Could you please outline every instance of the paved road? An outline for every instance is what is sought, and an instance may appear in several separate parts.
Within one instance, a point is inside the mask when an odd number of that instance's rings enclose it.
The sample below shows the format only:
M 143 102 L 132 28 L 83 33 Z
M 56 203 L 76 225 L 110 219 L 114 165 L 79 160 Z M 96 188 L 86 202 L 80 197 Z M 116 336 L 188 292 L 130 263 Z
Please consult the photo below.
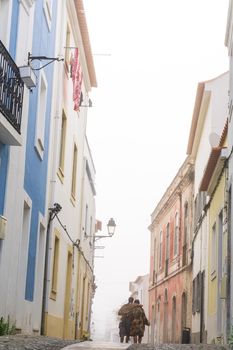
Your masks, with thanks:
M 120 350 L 127 349 L 129 346 L 129 344 L 125 344 L 108 342 L 98 342 L 90 341 L 86 341 L 76 344 L 70 345 L 64 348 L 63 350 L 106 350 Z
M 88 341 L 77 344 L 74 344 L 66 347 L 61 350 L 121 350 L 125 349 L 132 350 L 230 350 L 229 346 L 225 345 L 199 344 L 200 345 L 192 344 L 158 344 L 154 345 L 150 344 L 123 344 L 119 343 L 101 342 L 93 342 Z
M 160 344 L 156 345 L 146 344 L 127 344 L 104 342 L 87 341 L 81 342 L 76 341 L 72 340 L 64 340 L 60 339 L 41 336 L 39 336 L 11 335 L 13 336 L 0 336 L 0 350 L 127 350 L 125 349 L 132 350 L 231 350 L 229 346 L 225 345 L 210 345 L 202 344 L 198 345 L 190 344 Z
M 37 336 L 17 335 L 12 335 L 8 336 L 0 336 L 0 350 L 60 350 L 66 346 L 74 343 L 74 340 L 70 341 L 71 340 L 64 340 L 60 339 L 41 336 Z

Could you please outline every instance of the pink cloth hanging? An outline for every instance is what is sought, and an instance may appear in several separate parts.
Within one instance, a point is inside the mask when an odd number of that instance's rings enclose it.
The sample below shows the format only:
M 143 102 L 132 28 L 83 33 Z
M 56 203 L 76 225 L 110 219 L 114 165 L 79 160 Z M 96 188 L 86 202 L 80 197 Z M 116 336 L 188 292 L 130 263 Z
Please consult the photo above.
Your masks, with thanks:
M 82 73 L 80 64 L 79 59 L 79 52 L 77 47 L 75 50 L 73 61 L 72 64 L 72 72 L 73 90 L 73 94 L 74 110 L 79 112 L 81 94 L 82 80 Z

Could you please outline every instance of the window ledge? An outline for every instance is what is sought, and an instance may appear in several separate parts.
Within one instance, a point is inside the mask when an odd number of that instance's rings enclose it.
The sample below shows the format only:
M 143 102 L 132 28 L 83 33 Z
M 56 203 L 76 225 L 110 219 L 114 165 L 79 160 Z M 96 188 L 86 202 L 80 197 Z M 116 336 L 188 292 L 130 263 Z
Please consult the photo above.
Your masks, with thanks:
M 211 273 L 211 281 L 212 281 L 217 277 L 216 270 L 213 270 Z
M 59 166 L 58 172 L 57 170 L 57 175 L 62 184 L 64 183 L 64 174 L 61 168 Z
M 43 143 L 42 145 L 41 139 L 38 138 L 35 143 L 34 147 L 41 161 L 43 160 L 44 150 Z
M 55 300 L 56 300 L 57 292 L 56 291 L 52 289 L 50 295 L 50 299 Z
M 75 207 L 76 205 L 76 200 L 74 196 L 73 195 L 72 193 L 70 199 L 70 200 L 73 206 Z

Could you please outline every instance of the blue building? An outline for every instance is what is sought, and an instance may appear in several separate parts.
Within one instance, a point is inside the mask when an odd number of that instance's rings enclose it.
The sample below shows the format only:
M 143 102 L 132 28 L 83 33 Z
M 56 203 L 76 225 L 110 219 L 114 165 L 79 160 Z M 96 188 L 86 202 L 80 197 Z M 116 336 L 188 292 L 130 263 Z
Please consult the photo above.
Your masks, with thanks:
M 38 0 L 22 1 L 14 0 L 6 2 L 0 2 L 0 143 L 0 266 L 0 317 L 9 318 L 14 322 L 18 331 L 30 333 L 40 333 L 44 270 L 44 266 L 47 218 L 46 201 L 47 176 L 52 94 L 54 61 L 45 58 L 54 58 L 57 1 L 45 0 Z

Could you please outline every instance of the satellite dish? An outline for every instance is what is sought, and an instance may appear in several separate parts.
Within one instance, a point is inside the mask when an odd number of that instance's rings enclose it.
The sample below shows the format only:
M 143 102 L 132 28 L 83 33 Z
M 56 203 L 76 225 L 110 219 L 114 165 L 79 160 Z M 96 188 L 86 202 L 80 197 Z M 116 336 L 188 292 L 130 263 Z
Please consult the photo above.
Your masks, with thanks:
M 220 140 L 220 136 L 216 133 L 214 133 L 214 132 L 210 134 L 209 137 L 209 142 L 212 148 L 218 147 L 219 145 Z

